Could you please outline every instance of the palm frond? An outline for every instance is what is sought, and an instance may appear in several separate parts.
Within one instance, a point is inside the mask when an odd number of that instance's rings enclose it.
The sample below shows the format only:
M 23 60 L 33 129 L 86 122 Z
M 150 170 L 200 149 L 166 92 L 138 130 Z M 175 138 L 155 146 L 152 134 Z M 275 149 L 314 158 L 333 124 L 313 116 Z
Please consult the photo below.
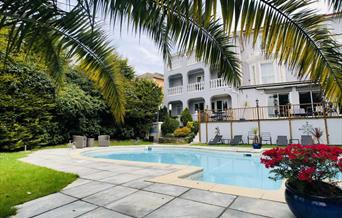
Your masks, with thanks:
M 143 0 L 117 0 L 113 1 L 103 0 L 90 0 L 88 4 L 91 5 L 97 4 L 96 8 L 101 9 L 104 13 L 109 14 L 114 24 L 119 21 L 121 26 L 121 20 L 126 18 L 137 32 L 146 32 L 158 45 L 163 54 L 164 59 L 171 64 L 171 50 L 176 43 L 179 51 L 190 53 L 194 51 L 198 60 L 202 60 L 206 63 L 216 68 L 220 72 L 227 72 L 223 74 L 227 81 L 237 86 L 240 84 L 240 73 L 239 62 L 233 50 L 233 46 L 226 34 L 219 19 L 212 18 L 211 12 L 202 11 L 202 1 L 191 1 L 177 0 L 173 1 Z M 215 6 L 210 6 L 212 12 Z M 96 16 L 99 12 L 92 16 Z
M 333 8 L 334 12 L 337 13 L 341 13 L 342 11 L 342 1 L 340 0 L 324 0 L 331 6 L 329 7 Z
M 316 11 L 308 8 L 313 1 L 294 0 L 290 1 L 284 0 L 221 0 L 222 17 L 224 26 L 228 33 L 236 33 L 239 29 L 241 38 L 245 38 L 252 37 L 254 46 L 257 42 L 257 39 L 261 33 L 262 48 L 266 56 L 277 59 L 281 64 L 284 63 L 297 74 L 298 78 L 308 78 L 315 82 L 319 83 L 323 89 L 327 98 L 334 102 L 342 102 L 342 78 L 340 70 L 342 66 L 342 55 L 338 45 L 325 25 L 327 18 Z
M 123 122 L 125 104 L 121 78 L 111 59 L 113 51 L 106 39 L 104 32 L 99 29 L 97 24 L 95 25 L 89 21 L 89 16 L 81 5 L 76 5 L 72 10 L 67 12 L 59 9 L 53 1 L 38 0 L 32 1 L 5 1 L 0 2 L 0 14 L 1 18 L 0 25 L 0 29 L 5 28 L 10 29 L 8 36 L 7 54 L 16 49 L 20 49 L 24 43 L 27 50 L 33 50 L 43 55 L 56 74 L 57 78 L 60 77 L 62 68 L 59 65 L 61 51 L 67 56 L 77 63 L 81 63 L 87 76 L 94 81 L 107 101 L 112 111 L 115 118 L 118 122 Z

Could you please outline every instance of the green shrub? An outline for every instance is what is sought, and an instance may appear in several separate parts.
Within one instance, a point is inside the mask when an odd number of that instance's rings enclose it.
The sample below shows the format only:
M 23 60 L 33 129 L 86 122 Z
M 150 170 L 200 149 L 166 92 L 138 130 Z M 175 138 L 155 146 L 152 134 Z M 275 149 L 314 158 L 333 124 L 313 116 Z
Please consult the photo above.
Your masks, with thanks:
M 184 137 L 188 136 L 191 132 L 191 129 L 187 127 L 183 127 L 181 128 L 177 128 L 174 132 L 175 137 Z
M 182 111 L 180 119 L 184 127 L 185 126 L 186 126 L 188 122 L 189 122 L 193 121 L 191 113 L 190 113 L 188 108 L 186 108 Z
M 196 135 L 198 133 L 199 129 L 199 123 L 196 121 L 192 121 L 194 122 L 189 122 L 187 123 L 187 127 L 191 129 L 192 132 Z
M 162 133 L 164 135 L 168 134 L 169 133 L 173 133 L 179 126 L 179 122 L 175 119 L 171 118 L 168 116 L 167 116 L 164 123 L 163 123 L 161 127 Z
M 195 137 L 195 135 L 192 131 L 188 136 L 185 137 L 185 141 L 188 143 L 191 143 Z

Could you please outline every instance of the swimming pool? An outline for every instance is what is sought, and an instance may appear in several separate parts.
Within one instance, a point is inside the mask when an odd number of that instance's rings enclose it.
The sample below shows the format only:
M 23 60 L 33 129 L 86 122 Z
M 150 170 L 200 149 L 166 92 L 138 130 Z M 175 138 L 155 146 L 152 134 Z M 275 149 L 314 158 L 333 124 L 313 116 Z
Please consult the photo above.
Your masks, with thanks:
M 211 151 L 203 149 L 173 148 L 157 148 L 153 147 L 150 151 L 144 148 L 129 148 L 123 151 L 115 151 L 110 153 L 90 152 L 85 153 L 86 156 L 118 160 L 146 162 L 187 165 L 195 166 L 203 168 L 203 172 L 199 175 L 192 177 L 191 179 L 207 182 L 252 188 L 271 190 L 279 189 L 281 185 L 280 181 L 276 182 L 268 178 L 269 174 L 269 170 L 267 169 L 260 163 L 259 156 L 255 154 L 248 156 L 244 153 L 237 152 Z

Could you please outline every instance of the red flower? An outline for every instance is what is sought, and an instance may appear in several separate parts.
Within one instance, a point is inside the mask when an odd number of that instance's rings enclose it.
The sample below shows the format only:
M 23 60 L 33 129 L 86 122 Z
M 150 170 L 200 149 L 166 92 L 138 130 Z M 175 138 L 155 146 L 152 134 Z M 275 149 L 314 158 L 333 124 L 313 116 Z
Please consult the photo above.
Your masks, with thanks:
M 265 165 L 266 168 L 271 168 L 271 172 L 277 176 L 273 178 L 285 178 L 293 180 L 298 180 L 307 182 L 311 182 L 313 179 L 320 181 L 331 178 L 336 178 L 337 173 L 342 170 L 342 148 L 321 144 L 304 146 L 297 144 L 292 144 L 284 148 L 277 147 L 263 152 L 261 159 L 261 163 Z
M 311 182 L 312 180 L 313 173 L 316 171 L 316 168 L 312 167 L 307 167 L 309 168 L 306 168 L 302 170 L 298 173 L 298 176 L 297 176 L 299 180 L 304 181 Z

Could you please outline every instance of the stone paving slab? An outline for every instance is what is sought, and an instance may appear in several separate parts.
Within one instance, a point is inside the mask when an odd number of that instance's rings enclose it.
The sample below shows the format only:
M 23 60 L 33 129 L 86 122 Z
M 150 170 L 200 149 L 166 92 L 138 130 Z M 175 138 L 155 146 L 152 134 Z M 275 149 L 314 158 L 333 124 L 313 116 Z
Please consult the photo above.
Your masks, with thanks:
M 136 217 L 142 217 L 146 215 L 155 210 L 164 204 L 173 199 L 171 196 L 154 193 L 143 191 L 139 191 L 137 192 L 132 194 L 122 199 L 110 204 L 105 206 L 106 208 L 111 209 L 115 211 L 121 212 L 121 213 Z
M 97 208 L 97 206 L 81 201 L 77 201 L 70 204 L 54 209 L 46 213 L 37 216 L 37 218 L 62 218 L 60 217 L 67 218 L 71 218 L 79 216 Z
M 131 188 L 120 186 L 115 186 L 115 187 L 104 190 L 105 191 L 98 192 L 94 194 L 83 199 L 85 201 L 96 205 L 103 206 L 108 204 L 114 201 L 124 197 L 137 191 L 139 190 Z
M 83 215 L 79 216 L 79 218 L 132 218 L 129 216 L 127 216 L 114 211 L 110 210 L 100 207 Z
M 66 194 L 70 195 L 74 197 L 80 198 L 84 198 L 85 197 L 112 187 L 113 187 L 113 185 L 106 183 L 94 181 L 81 185 L 71 188 L 61 191 Z
M 98 180 L 108 178 L 108 177 L 112 177 L 118 174 L 118 173 L 113 172 L 109 171 L 102 171 L 98 172 L 95 173 L 89 174 L 88 174 L 80 177 L 83 178 L 93 180 Z
M 76 180 L 67 186 L 62 190 L 64 190 L 75 187 L 81 185 L 83 185 L 87 183 L 91 182 L 91 180 L 83 179 L 80 178 Z
M 146 217 L 147 218 L 173 218 L 177 217 L 182 218 L 180 217 L 193 218 L 216 218 L 223 212 L 224 208 L 206 204 L 201 203 L 189 200 L 178 198 L 174 200 L 163 206 Z
M 190 189 L 188 188 L 187 188 L 179 186 L 164 184 L 156 183 L 152 185 L 145 188 L 143 189 L 146 191 L 156 192 L 158 193 L 165 194 L 173 196 L 178 196 L 182 194 L 188 190 Z
M 122 186 L 130 187 L 133 188 L 138 189 L 142 189 L 147 187 L 153 184 L 154 184 L 154 183 L 146 181 L 145 182 L 145 178 L 140 179 L 134 180 L 133 181 L 122 184 Z
M 47 196 L 30 201 L 18 206 L 18 214 L 20 214 L 19 218 L 20 217 L 32 217 L 47 211 L 67 204 L 77 200 L 77 199 L 60 193 L 56 193 Z
M 143 177 L 142 175 L 138 175 L 127 173 L 123 173 L 125 174 L 121 174 L 113 176 L 108 178 L 102 179 L 100 181 L 118 185 L 124 183 L 141 178 Z
M 181 194 L 181 198 L 192 200 L 204 203 L 216 205 L 217 206 L 226 207 L 232 203 L 232 201 L 237 197 L 232 195 L 215 192 L 208 191 L 195 189 L 191 189 L 191 190 L 182 195 Z
M 245 197 L 244 197 L 239 196 L 233 203 L 230 207 L 230 208 L 255 214 L 271 217 L 278 218 L 294 218 L 294 216 L 286 204 L 282 203 L 264 200 Z
M 223 215 L 219 217 L 222 218 L 266 218 L 263 216 L 261 216 L 253 214 L 247 213 L 240 211 L 229 209 L 228 209 L 222 214 Z

